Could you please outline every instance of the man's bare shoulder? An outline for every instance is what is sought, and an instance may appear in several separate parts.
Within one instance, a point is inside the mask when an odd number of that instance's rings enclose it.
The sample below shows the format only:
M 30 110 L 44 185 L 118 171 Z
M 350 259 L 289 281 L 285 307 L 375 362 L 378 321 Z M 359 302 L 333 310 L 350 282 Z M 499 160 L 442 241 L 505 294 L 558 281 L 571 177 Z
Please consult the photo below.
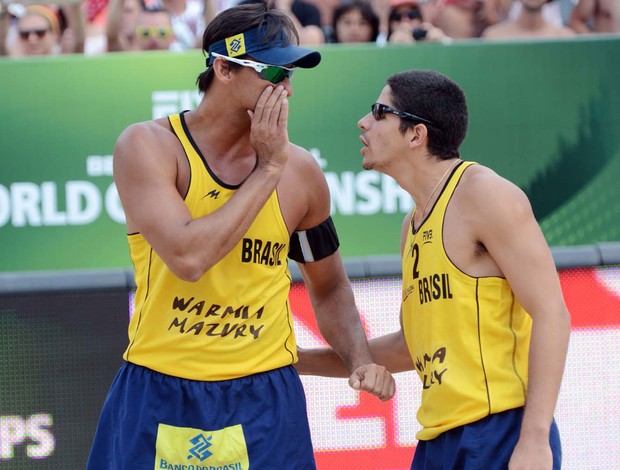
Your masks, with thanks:
M 161 119 L 141 122 L 130 125 L 121 133 L 116 142 L 114 149 L 114 156 L 115 164 L 119 165 L 126 161 L 134 162 L 143 161 L 152 164 L 157 160 L 164 161 L 170 160 L 170 156 L 178 153 L 180 144 L 177 138 L 170 128 L 167 119 Z
M 321 169 L 315 157 L 307 149 L 292 143 L 290 145 L 290 150 L 289 159 L 287 163 L 287 170 L 292 173 L 301 176 L 302 178 L 323 177 Z
M 473 165 L 464 172 L 462 180 L 458 187 L 458 193 L 459 205 L 461 209 L 472 211 L 480 215 L 487 213 L 490 217 L 498 216 L 496 214 L 509 212 L 513 214 L 531 212 L 531 207 L 528 199 L 524 192 L 515 184 L 509 180 L 499 175 L 491 169 L 482 165 Z
M 117 145 L 131 145 L 135 142 L 140 142 L 145 143 L 162 140 L 163 141 L 174 138 L 174 136 L 170 129 L 167 119 L 161 117 L 161 119 L 145 121 L 132 124 L 123 130 L 117 140 Z
M 506 178 L 500 175 L 492 169 L 480 164 L 475 164 L 466 169 L 461 180 L 463 184 L 458 186 L 463 186 L 472 197 L 487 196 L 494 191 L 499 191 L 501 192 L 514 190 L 519 188 L 515 184 Z

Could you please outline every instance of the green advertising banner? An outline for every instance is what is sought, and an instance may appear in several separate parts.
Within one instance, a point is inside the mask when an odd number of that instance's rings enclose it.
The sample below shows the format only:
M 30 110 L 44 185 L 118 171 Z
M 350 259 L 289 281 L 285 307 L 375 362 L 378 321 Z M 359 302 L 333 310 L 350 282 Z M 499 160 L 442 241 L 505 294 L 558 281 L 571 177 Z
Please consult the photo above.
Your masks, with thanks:
M 613 59 L 620 55 L 620 38 L 594 37 L 558 42 L 489 43 L 469 41 L 447 45 L 322 47 L 323 61 L 316 69 L 299 71 L 293 82 L 294 94 L 290 100 L 290 140 L 310 150 L 324 170 L 332 196 L 332 211 L 341 239 L 343 257 L 399 254 L 399 230 L 405 213 L 413 207 L 410 198 L 388 177 L 362 169 L 357 121 L 370 110 L 390 74 L 410 68 L 433 69 L 452 77 L 467 93 L 470 112 L 470 130 L 462 149 L 462 158 L 483 163 L 520 186 L 528 195 L 548 241 L 551 246 L 586 244 L 620 240 L 620 87 L 620 64 Z M 186 53 L 133 53 L 0 61 L 0 271 L 20 271 L 131 267 L 125 235 L 123 212 L 112 179 L 112 155 L 114 143 L 121 131 L 132 123 L 195 107 L 200 99 L 194 80 L 205 64 L 201 52 Z

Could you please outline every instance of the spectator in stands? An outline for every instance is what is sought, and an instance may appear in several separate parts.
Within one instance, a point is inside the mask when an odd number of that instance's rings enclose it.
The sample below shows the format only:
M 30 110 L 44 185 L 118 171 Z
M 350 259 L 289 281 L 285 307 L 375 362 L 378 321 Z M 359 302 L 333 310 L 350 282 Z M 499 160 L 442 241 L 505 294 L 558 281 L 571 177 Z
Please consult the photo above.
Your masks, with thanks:
M 134 31 L 137 49 L 142 51 L 153 50 L 169 50 L 178 51 L 184 48 L 176 41 L 176 37 L 173 30 L 171 16 L 168 11 L 158 8 L 145 8 L 139 12 L 135 21 L 135 26 Z
M 388 43 L 410 44 L 420 41 L 445 41 L 449 40 L 442 30 L 438 28 L 431 23 L 431 18 L 426 17 L 425 13 L 431 13 L 431 11 L 424 11 L 417 0 L 392 0 L 388 18 Z
M 174 50 L 182 50 L 200 47 L 205 24 L 215 15 L 213 0 L 205 0 L 203 4 L 202 0 L 166 0 L 151 2 L 147 8 L 143 0 L 109 0 L 106 32 L 108 45 L 107 51 L 118 51 L 141 50 L 145 45 L 159 49 L 169 38 L 161 37 L 154 41 L 149 41 L 148 33 L 143 29 L 143 41 L 137 41 L 136 34 L 136 20 L 142 10 L 159 13 L 158 22 L 164 18 L 163 11 L 168 14 L 174 37 L 170 47 Z M 161 30 L 158 34 L 163 35 L 168 34 Z
M 53 55 L 59 53 L 60 30 L 58 18 L 55 12 L 46 6 L 40 5 L 34 5 L 27 8 L 25 14 L 18 19 L 17 24 L 18 37 L 19 41 L 13 55 L 23 56 L 46 55 Z
M 107 11 L 106 26 L 107 52 L 138 50 L 135 34 L 135 23 L 138 16 L 144 6 L 140 0 L 109 0 Z
M 435 25 L 443 31 L 447 36 L 457 39 L 463 39 L 480 37 L 481 33 L 489 24 L 486 12 L 485 0 L 442 0 L 444 4 L 440 11 L 436 20 Z
M 7 44 L 7 38 L 11 27 L 9 14 L 5 6 L 0 7 L 0 41 L 2 45 L 0 49 L 0 54 L 16 57 L 53 55 L 63 53 L 83 53 L 85 35 L 84 20 L 80 3 L 65 6 L 58 7 L 58 11 L 62 11 L 65 20 L 62 31 L 58 12 L 49 6 L 39 5 L 29 5 L 16 17 L 15 26 L 17 34 L 17 40 L 12 44 Z M 64 35 L 64 41 L 60 41 Z
M 111 0 L 81 0 L 83 3 L 83 9 L 85 20 L 85 28 L 86 26 L 84 53 L 88 55 L 92 55 L 104 53 L 107 49 L 107 40 L 105 32 L 108 5 Z
M 372 5 L 366 0 L 343 0 L 334 10 L 331 37 L 331 42 L 336 43 L 356 43 L 375 42 L 379 34 L 379 18 L 373 9 Z
M 384 45 L 387 43 L 388 29 L 388 20 L 389 14 L 391 7 L 391 0 L 370 0 L 374 10 L 379 17 L 379 34 L 376 41 L 378 45 Z M 326 1 L 324 0 L 314 0 L 317 1 Z
M 60 35 L 60 51 L 62 54 L 73 53 L 84 53 L 86 30 L 86 23 L 83 9 L 81 3 L 73 3 L 57 8 L 57 15 L 59 23 Z
M 571 15 L 569 24 L 578 34 L 593 33 L 620 33 L 620 0 L 577 0 Z
M 325 37 L 322 27 L 321 15 L 319 9 L 312 3 L 307 2 L 303 0 L 242 0 L 240 4 L 263 3 L 272 4 L 277 8 L 285 12 L 293 22 L 299 36 L 299 41 L 300 45 L 317 45 L 325 43 Z
M 514 0 L 485 0 L 484 5 L 484 10 L 486 18 L 487 25 L 498 23 L 507 19 L 510 11 L 514 4 Z
M 330 37 L 333 20 L 333 13 L 334 9 L 338 6 L 341 0 L 306 0 L 311 1 L 314 6 L 318 9 L 322 24 L 320 25 L 324 31 L 325 36 L 324 36 L 327 41 Z M 370 0 L 376 10 L 376 2 L 380 0 Z
M 553 38 L 564 38 L 574 36 L 574 31 L 564 26 L 555 25 L 544 18 L 542 10 L 544 5 L 548 0 L 520 0 L 522 4 L 522 8 L 521 12 L 517 18 L 513 20 L 509 19 L 491 26 L 484 30 L 483 38 L 488 39 L 496 39 Z
M 9 31 L 15 18 L 13 12 L 9 10 L 9 6 L 1 2 L 0 3 L 0 56 L 5 56 L 9 55 L 10 46 Z
M 561 9 L 560 0 L 548 0 L 543 5 L 541 10 L 543 18 L 548 22 L 559 27 L 567 25 L 566 24 L 563 19 Z M 508 13 L 508 17 L 504 19 L 510 19 L 515 20 L 520 16 L 523 9 L 523 5 L 521 1 L 518 0 L 514 0 Z M 573 0 L 567 0 L 571 2 Z
M 485 14 L 488 25 L 496 24 L 507 19 L 516 19 L 520 14 L 522 7 L 521 1 L 515 0 L 485 0 Z M 550 22 L 559 26 L 565 25 L 569 25 L 569 19 L 575 3 L 579 0 L 549 0 L 543 7 L 543 17 Z
M 161 0 L 161 7 L 169 12 L 171 17 L 172 25 L 177 40 L 181 45 L 183 49 L 200 48 L 202 43 L 202 36 L 206 25 L 216 14 L 214 0 Z

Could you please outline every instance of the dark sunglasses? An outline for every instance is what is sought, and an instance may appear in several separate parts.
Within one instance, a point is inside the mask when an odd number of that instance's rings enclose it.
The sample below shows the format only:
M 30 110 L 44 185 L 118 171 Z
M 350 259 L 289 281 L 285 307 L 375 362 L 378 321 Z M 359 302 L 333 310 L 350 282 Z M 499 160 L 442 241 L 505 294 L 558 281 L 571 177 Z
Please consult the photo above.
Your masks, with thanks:
M 211 55 L 215 57 L 220 57 L 225 60 L 247 67 L 253 68 L 258 73 L 259 77 L 274 84 L 280 83 L 287 78 L 291 79 L 296 69 L 295 67 L 291 68 L 280 66 L 266 64 L 249 60 L 238 59 L 231 57 L 225 56 L 219 53 L 211 52 Z
M 422 19 L 421 12 L 417 9 L 413 9 L 405 12 L 394 12 L 391 16 L 391 21 L 400 21 L 404 19 L 404 18 L 408 18 L 410 20 L 418 19 Z
M 19 30 L 19 35 L 22 40 L 28 40 L 31 34 L 35 34 L 38 39 L 41 39 L 48 33 L 49 29 L 33 29 L 31 30 Z
M 390 113 L 400 117 L 404 119 L 426 123 L 431 125 L 435 124 L 431 121 L 426 119 L 418 116 L 414 114 L 398 110 L 389 106 L 379 103 L 375 103 L 371 105 L 371 112 L 373 116 L 377 121 L 381 120 L 385 118 L 385 113 Z

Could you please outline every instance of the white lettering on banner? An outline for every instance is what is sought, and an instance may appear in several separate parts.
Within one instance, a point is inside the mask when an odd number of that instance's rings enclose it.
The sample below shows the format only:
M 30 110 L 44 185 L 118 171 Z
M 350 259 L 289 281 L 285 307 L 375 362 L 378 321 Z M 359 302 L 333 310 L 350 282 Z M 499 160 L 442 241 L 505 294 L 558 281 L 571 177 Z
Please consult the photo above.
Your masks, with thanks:
M 388 213 L 393 213 L 400 212 L 404 214 L 412 210 L 414 205 L 411 196 L 406 191 L 402 189 L 394 179 L 386 175 L 382 175 L 381 183 L 382 203 L 383 212 Z
M 87 175 L 92 177 L 107 176 L 113 176 L 113 155 L 106 155 L 104 156 L 88 156 L 86 160 L 86 167 Z
M 6 225 L 10 219 L 11 215 L 10 204 L 10 198 L 9 191 L 4 186 L 0 185 L 0 227 Z
M 100 190 L 94 183 L 87 181 L 66 181 L 64 189 L 65 212 L 59 209 L 61 197 L 57 184 L 53 182 L 43 182 L 40 186 L 31 182 L 19 182 L 13 183 L 7 188 L 0 184 L 0 227 L 9 223 L 15 227 L 26 227 L 77 225 L 86 225 L 95 221 L 102 213 L 103 197 Z M 105 190 L 105 205 L 106 211 L 112 220 L 119 223 L 124 223 L 125 219 L 121 204 L 114 183 Z
M 49 428 L 53 425 L 53 418 L 51 414 L 43 413 L 38 413 L 26 418 L 19 416 L 0 416 L 0 461 L 13 459 L 15 455 L 15 448 L 25 444 L 26 455 L 31 459 L 42 459 L 50 456 L 54 453 L 55 447 L 55 438 Z
M 331 214 L 337 213 L 341 215 L 370 215 L 378 213 L 394 213 L 398 211 L 406 213 L 413 208 L 413 203 L 409 195 L 399 187 L 391 177 L 382 175 L 377 172 L 365 170 L 357 173 L 347 171 L 339 174 L 330 172 L 324 173 L 330 189 L 331 199 Z
M 66 214 L 64 213 L 58 212 L 57 201 L 56 184 L 51 182 L 44 182 L 41 186 L 41 196 L 42 218 L 45 222 L 43 223 L 48 226 L 57 226 L 66 225 Z
M 10 224 L 15 227 L 70 226 L 93 224 L 104 212 L 117 224 L 125 224 L 125 215 L 114 183 L 108 186 L 103 194 L 97 185 L 89 181 L 69 181 L 62 183 L 47 181 L 39 184 L 32 182 L 13 182 L 7 187 L 0 185 L 0 227 Z M 324 172 L 331 194 L 331 212 L 346 216 L 351 215 L 371 215 L 379 213 L 393 214 L 397 212 L 406 213 L 412 209 L 413 203 L 408 194 L 398 186 L 391 177 L 372 171 L 363 170 L 358 172 L 346 171 L 340 173 Z M 156 91 L 152 93 L 152 117 L 157 118 L 196 107 L 201 99 L 200 93 L 193 90 Z M 113 155 L 88 155 L 86 159 L 86 174 L 90 177 L 113 177 Z M 310 152 L 324 171 L 329 161 L 321 157 L 320 149 L 311 147 Z
M 154 91 L 152 94 L 152 119 L 156 119 L 186 110 L 193 109 L 200 103 L 202 97 L 197 90 L 182 90 L 178 91 L 174 90 L 168 91 Z
M 121 203 L 116 186 L 113 184 L 108 187 L 105 196 L 105 204 L 106 210 L 111 219 L 116 222 L 120 224 L 124 224 L 126 220 L 124 210 Z
M 17 227 L 22 227 L 26 225 L 37 226 L 41 226 L 41 216 L 38 207 L 40 200 L 40 196 L 39 187 L 33 183 L 13 183 L 10 187 L 10 196 L 9 205 L 12 209 L 13 216 L 12 221 L 13 225 Z
M 322 157 L 320 149 L 312 147 L 309 151 L 324 172 L 330 190 L 331 200 L 331 213 L 343 215 L 371 215 L 382 212 L 391 214 L 399 211 L 404 214 L 410 211 L 413 207 L 413 201 L 406 191 L 399 187 L 394 179 L 386 175 L 381 174 L 375 171 L 363 170 L 359 172 L 346 171 L 339 174 L 334 172 L 325 172 L 328 161 Z
M 97 186 L 92 183 L 85 181 L 70 181 L 66 183 L 66 194 L 67 220 L 69 225 L 85 225 L 90 223 L 97 219 L 101 211 L 101 195 Z

